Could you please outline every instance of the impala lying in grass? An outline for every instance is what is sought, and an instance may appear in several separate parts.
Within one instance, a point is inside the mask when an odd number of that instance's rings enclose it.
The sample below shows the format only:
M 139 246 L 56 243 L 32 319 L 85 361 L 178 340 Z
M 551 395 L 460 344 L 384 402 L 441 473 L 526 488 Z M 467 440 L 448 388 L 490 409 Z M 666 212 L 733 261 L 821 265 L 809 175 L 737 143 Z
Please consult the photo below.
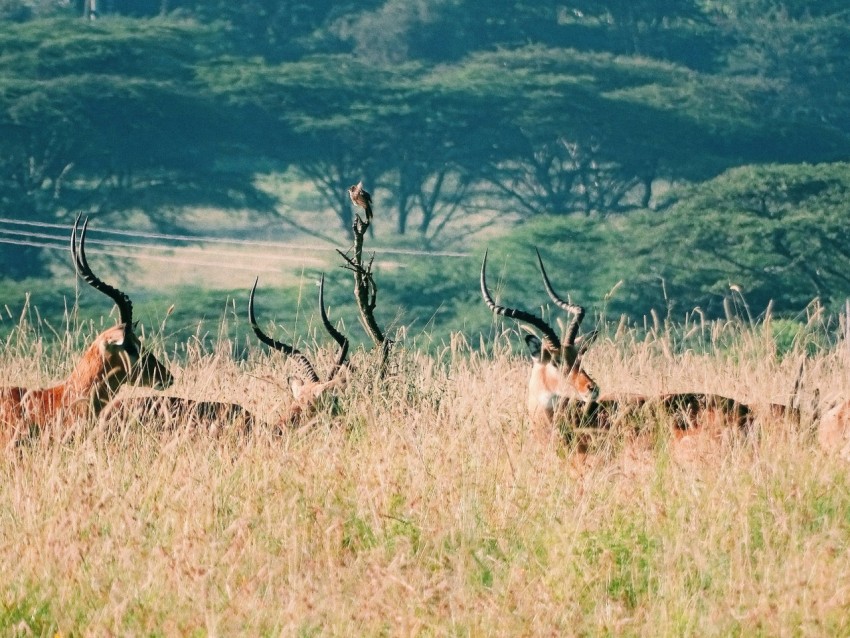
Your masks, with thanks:
M 670 393 L 650 396 L 631 393 L 623 394 L 601 394 L 594 405 L 588 406 L 588 414 L 595 414 L 599 425 L 609 425 L 618 414 L 629 414 L 640 408 L 648 407 L 672 416 L 675 430 L 678 434 L 705 425 L 729 425 L 744 429 L 750 422 L 753 416 L 749 406 L 728 397 L 710 393 L 688 392 L 686 393 Z M 556 293 L 549 279 L 538 250 L 537 257 L 546 292 L 556 306 L 571 313 L 573 306 Z
M 528 383 L 527 400 L 528 413 L 535 425 L 550 430 L 563 405 L 576 398 L 584 402 L 594 402 L 599 395 L 599 387 L 582 367 L 582 357 L 593 338 L 593 334 L 580 339 L 577 335 L 585 310 L 580 306 L 569 304 L 573 318 L 566 332 L 566 338 L 563 344 L 551 326 L 541 318 L 526 311 L 496 304 L 487 286 L 486 275 L 487 253 L 485 252 L 480 275 L 480 287 L 485 304 L 496 314 L 515 319 L 539 331 L 540 337 L 533 333 L 526 335 L 525 340 L 531 352 L 533 363 Z
M 92 415 L 98 415 L 124 383 L 130 382 L 161 389 L 171 385 L 173 379 L 168 369 L 149 351 L 143 350 L 139 339 L 134 333 L 131 301 L 126 294 L 99 279 L 89 267 L 85 253 L 86 219 L 77 245 L 78 216 L 74 224 L 71 236 L 71 252 L 76 271 L 87 283 L 113 300 L 119 309 L 120 323 L 102 332 L 85 351 L 67 379 L 53 387 L 35 389 L 8 387 L 0 389 L 0 447 L 11 447 L 25 435 L 55 427 L 60 435 L 77 421 Z
M 265 334 L 257 323 L 254 310 L 254 300 L 258 279 L 254 284 L 249 295 L 248 312 L 250 324 L 256 336 L 261 342 L 295 360 L 299 374 L 295 377 L 290 377 L 289 381 L 294 400 L 280 420 L 280 427 L 289 427 L 303 425 L 314 416 L 320 403 L 344 385 L 348 379 L 347 357 L 349 348 L 349 341 L 330 322 L 326 312 L 324 301 L 324 276 L 321 277 L 319 289 L 320 315 L 324 328 L 338 344 L 339 350 L 336 361 L 326 381 L 322 381 L 307 356 L 293 346 L 276 340 Z
M 678 438 L 705 428 L 713 430 L 729 427 L 739 430 L 746 430 L 752 425 L 758 411 L 751 406 L 735 399 L 712 393 L 686 392 L 654 395 L 644 395 L 632 393 L 605 393 L 590 401 L 568 400 L 561 405 L 562 419 L 569 424 L 579 424 L 590 427 L 609 427 L 620 420 L 634 415 L 637 411 L 652 412 L 672 418 L 673 430 Z M 775 418 L 791 417 L 799 421 L 799 409 L 794 403 L 798 394 L 802 373 L 802 365 L 794 387 L 792 405 L 766 404 L 766 413 Z M 566 301 L 556 293 L 549 279 L 539 251 L 537 257 L 546 292 L 557 307 L 574 314 L 576 306 Z
M 547 294 L 556 306 L 572 315 L 562 344 L 554 330 L 539 317 L 525 311 L 495 304 L 486 282 L 486 253 L 482 264 L 480 284 L 484 301 L 494 313 L 515 319 L 537 330 L 542 335 L 530 334 L 524 337 L 531 352 L 533 363 L 528 385 L 527 408 L 532 421 L 547 437 L 563 427 L 567 432 L 576 427 L 608 428 L 639 413 L 643 415 L 654 413 L 672 419 L 673 431 L 679 438 L 706 428 L 713 430 L 728 427 L 744 431 L 753 423 L 755 412 L 749 405 L 735 399 L 720 395 L 700 392 L 670 393 L 657 395 L 625 394 L 601 394 L 599 387 L 582 367 L 582 358 L 596 333 L 591 333 L 583 339 L 576 337 L 585 312 L 583 307 L 565 300 L 554 291 L 538 251 L 537 257 Z M 769 406 L 772 415 L 799 414 L 795 407 L 773 404 Z
M 233 424 L 239 433 L 248 434 L 254 428 L 256 421 L 252 413 L 235 403 L 191 399 L 176 396 L 150 395 L 115 399 L 108 404 L 100 414 L 100 423 L 105 426 L 135 422 L 140 423 L 151 423 L 170 431 L 185 429 L 194 431 L 201 430 L 211 434 L 216 434 L 226 430 L 233 430 Z

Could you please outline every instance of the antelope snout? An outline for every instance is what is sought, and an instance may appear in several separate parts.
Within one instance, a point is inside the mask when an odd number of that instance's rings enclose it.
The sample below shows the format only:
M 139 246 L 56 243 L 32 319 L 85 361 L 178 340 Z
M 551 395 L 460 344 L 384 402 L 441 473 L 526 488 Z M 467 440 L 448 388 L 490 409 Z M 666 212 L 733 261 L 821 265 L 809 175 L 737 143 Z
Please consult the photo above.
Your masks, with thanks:
M 600 388 L 595 384 L 591 384 L 583 394 L 581 398 L 586 402 L 595 402 L 598 398 L 600 394 Z

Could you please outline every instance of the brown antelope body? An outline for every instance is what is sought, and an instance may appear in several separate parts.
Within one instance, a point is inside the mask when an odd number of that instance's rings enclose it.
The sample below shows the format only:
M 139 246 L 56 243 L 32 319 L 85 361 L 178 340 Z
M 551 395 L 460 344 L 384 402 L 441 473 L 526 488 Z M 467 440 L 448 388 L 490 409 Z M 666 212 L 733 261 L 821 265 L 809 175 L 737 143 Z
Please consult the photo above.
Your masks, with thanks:
M 102 332 L 85 351 L 67 379 L 52 387 L 36 389 L 9 387 L 0 389 L 0 447 L 10 447 L 31 431 L 37 432 L 54 425 L 64 432 L 74 422 L 89 415 L 98 415 L 124 383 L 130 382 L 162 389 L 170 385 L 173 379 L 168 369 L 149 351 L 142 350 L 140 341 L 133 331 L 132 304 L 127 295 L 99 279 L 88 265 L 84 248 L 87 220 L 83 225 L 78 246 L 77 241 L 78 216 L 72 231 L 71 251 L 77 273 L 91 286 L 110 297 L 118 306 L 121 323 Z
M 763 412 L 772 419 L 789 419 L 799 423 L 800 411 L 798 406 L 799 392 L 804 367 L 801 365 L 795 382 L 790 405 L 770 403 L 763 406 L 752 406 L 722 395 L 696 392 L 672 393 L 650 396 L 635 394 L 606 394 L 598 398 L 597 403 L 586 410 L 585 422 L 591 423 L 595 420 L 598 425 L 605 427 L 639 410 L 651 410 L 672 418 L 674 434 L 679 438 L 706 428 L 713 430 L 730 427 L 741 431 L 749 429 L 757 417 Z M 537 257 L 546 292 L 555 305 L 565 310 L 572 311 L 572 305 L 562 299 L 553 289 L 538 250 Z M 595 415 L 592 419 L 587 419 L 587 414 Z
M 293 346 L 276 340 L 265 334 L 257 323 L 254 310 L 254 300 L 258 279 L 254 283 L 249 296 L 248 311 L 250 324 L 257 338 L 266 345 L 294 359 L 297 365 L 298 376 L 290 377 L 289 381 L 294 400 L 280 419 L 280 428 L 292 427 L 303 425 L 315 416 L 319 405 L 347 383 L 348 377 L 347 357 L 350 342 L 329 322 L 324 303 L 324 275 L 320 282 L 319 300 L 321 320 L 325 329 L 338 344 L 339 348 L 337 359 L 326 381 L 322 381 L 307 356 Z
M 255 416 L 239 404 L 224 402 L 197 400 L 180 397 L 155 395 L 123 398 L 116 399 L 110 402 L 100 414 L 100 422 L 104 424 L 136 421 L 141 423 L 152 422 L 163 425 L 170 431 L 185 428 L 195 430 L 204 430 L 211 434 L 216 434 L 230 428 L 231 424 L 235 424 L 240 434 L 249 434 L 256 424 Z
M 722 395 L 699 393 L 673 393 L 650 396 L 630 393 L 616 395 L 604 394 L 594 401 L 585 402 L 579 399 L 572 399 L 562 404 L 556 415 L 556 421 L 572 426 L 608 429 L 638 414 L 645 415 L 658 414 L 671 418 L 674 434 L 680 437 L 704 427 L 732 427 L 743 430 L 753 423 L 753 410 L 747 405 Z
M 600 394 L 598 386 L 582 368 L 582 358 L 595 333 L 580 342 L 577 333 L 585 311 L 582 307 L 564 300 L 554 291 L 538 251 L 537 256 L 546 291 L 555 305 L 573 316 L 562 346 L 554 331 L 540 318 L 524 311 L 498 306 L 493 300 L 486 286 L 486 253 L 481 273 L 481 291 L 485 302 L 493 312 L 516 319 L 537 329 L 543 336 L 529 335 L 525 338 L 531 352 L 533 364 L 528 386 L 527 405 L 529 415 L 538 427 L 543 426 L 551 433 L 562 427 L 566 430 L 577 427 L 606 429 L 641 414 L 656 413 L 672 419 L 673 431 L 677 439 L 704 429 L 716 430 L 730 427 L 736 430 L 745 430 L 753 423 L 755 412 L 746 404 L 725 396 L 701 392 L 670 393 L 652 396 L 636 394 Z M 772 404 L 769 411 L 776 416 L 798 413 L 797 408 Z

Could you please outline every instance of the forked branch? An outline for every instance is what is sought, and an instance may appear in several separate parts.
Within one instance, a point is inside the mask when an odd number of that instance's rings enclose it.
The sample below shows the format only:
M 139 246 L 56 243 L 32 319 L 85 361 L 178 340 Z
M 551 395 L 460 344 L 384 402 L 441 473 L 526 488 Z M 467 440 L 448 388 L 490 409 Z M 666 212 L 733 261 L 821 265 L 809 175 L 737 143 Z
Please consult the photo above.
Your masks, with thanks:
M 381 348 L 381 357 L 379 367 L 379 378 L 383 378 L 392 341 L 387 338 L 374 316 L 377 299 L 378 290 L 373 273 L 374 254 L 369 258 L 368 263 L 364 263 L 363 254 L 363 247 L 365 235 L 371 224 L 372 216 L 371 198 L 367 192 L 362 189 L 362 181 L 356 185 L 349 188 L 349 194 L 353 203 L 365 210 L 366 218 L 361 218 L 359 212 L 355 214 L 352 229 L 355 243 L 347 253 L 337 250 L 345 262 L 345 268 L 353 272 L 355 286 L 354 292 L 360 316 L 361 323 L 377 348 Z

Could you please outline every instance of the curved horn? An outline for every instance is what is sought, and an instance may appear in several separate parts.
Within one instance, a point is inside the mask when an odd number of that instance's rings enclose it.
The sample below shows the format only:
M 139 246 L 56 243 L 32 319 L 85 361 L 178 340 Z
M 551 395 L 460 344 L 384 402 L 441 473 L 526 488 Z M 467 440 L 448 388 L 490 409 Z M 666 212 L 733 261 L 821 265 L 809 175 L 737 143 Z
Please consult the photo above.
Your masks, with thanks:
M 128 296 L 118 289 L 105 283 L 92 272 L 85 255 L 85 237 L 87 229 L 88 217 L 84 220 L 78 246 L 76 241 L 78 224 L 82 214 L 76 216 L 71 235 L 71 252 L 77 274 L 83 278 L 89 285 L 110 297 L 115 303 L 119 310 L 120 322 L 125 325 L 125 330 L 132 331 L 133 317 L 132 302 Z
M 559 352 L 561 349 L 561 343 L 553 329 L 544 321 L 540 318 L 527 312 L 498 305 L 494 301 L 487 287 L 486 280 L 486 273 L 487 251 L 485 253 L 481 270 L 480 283 L 482 295 L 486 304 L 494 313 L 521 321 L 529 324 L 538 329 L 542 334 L 542 341 L 545 348 L 549 349 L 550 352 Z
M 324 300 L 324 273 L 320 281 L 319 299 L 321 320 L 326 330 L 337 343 L 340 348 L 339 354 L 336 362 L 329 375 L 329 380 L 332 380 L 341 367 L 345 364 L 349 348 L 349 340 L 331 324 L 327 315 Z
M 277 341 L 264 333 L 257 324 L 254 311 L 254 299 L 256 288 L 258 284 L 258 277 L 257 277 L 251 290 L 249 297 L 248 308 L 249 322 L 256 336 L 261 342 L 274 349 L 283 352 L 285 355 L 294 357 L 298 367 L 303 374 L 309 381 L 316 382 L 320 381 L 313 366 L 305 355 L 295 348 L 285 343 Z
M 580 325 L 585 315 L 585 310 L 582 306 L 563 300 L 554 290 L 547 275 L 539 250 L 535 248 L 539 265 L 544 282 L 544 286 L 549 297 L 558 307 L 567 312 L 572 314 L 573 318 L 567 329 L 566 342 L 568 346 L 574 345 Z

